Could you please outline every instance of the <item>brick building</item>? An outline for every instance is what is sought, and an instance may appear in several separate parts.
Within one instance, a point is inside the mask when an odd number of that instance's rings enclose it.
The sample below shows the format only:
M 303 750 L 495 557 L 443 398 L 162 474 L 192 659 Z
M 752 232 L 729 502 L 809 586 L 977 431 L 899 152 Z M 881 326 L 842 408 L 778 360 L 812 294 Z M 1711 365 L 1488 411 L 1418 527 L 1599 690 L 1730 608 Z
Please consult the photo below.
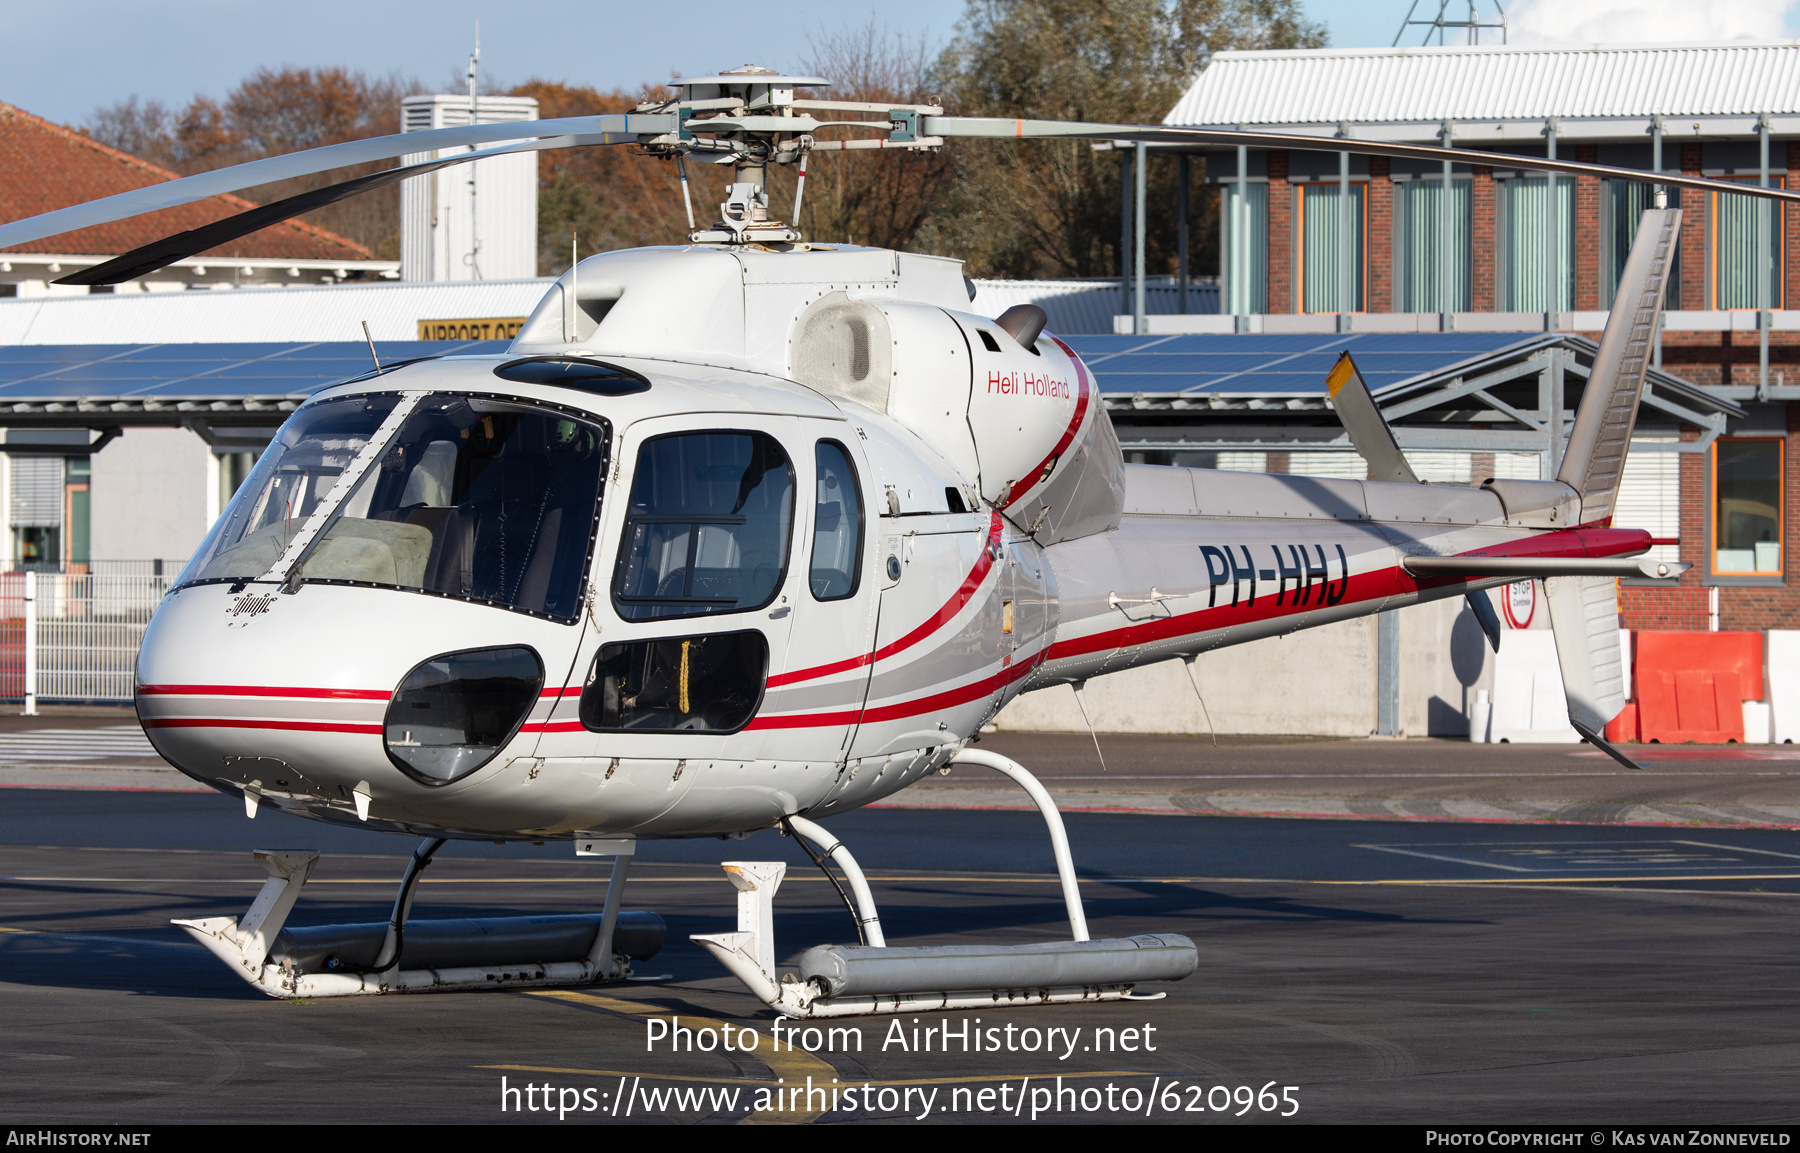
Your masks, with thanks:
M 1123 331 L 1309 333 L 1481 331 L 1566 332 L 1597 339 L 1651 186 L 1630 181 L 1545 175 L 1515 168 L 1351 156 L 1329 151 L 1198 150 L 1221 199 L 1221 315 L 1119 321 Z M 1167 124 L 1457 146 L 1525 157 L 1547 157 L 1785 187 L 1800 168 L 1800 40 L 1765 44 L 1414 48 L 1222 53 L 1214 55 L 1167 117 Z M 1656 430 L 1661 468 L 1637 453 L 1635 505 L 1662 511 L 1660 536 L 1694 566 L 1676 587 L 1626 588 L 1621 605 L 1630 628 L 1800 629 L 1800 562 L 1786 546 L 1787 514 L 1800 492 L 1800 210 L 1752 198 L 1669 188 L 1669 203 L 1685 213 L 1679 257 L 1669 288 L 1657 363 L 1662 369 L 1733 403 L 1741 416 Z

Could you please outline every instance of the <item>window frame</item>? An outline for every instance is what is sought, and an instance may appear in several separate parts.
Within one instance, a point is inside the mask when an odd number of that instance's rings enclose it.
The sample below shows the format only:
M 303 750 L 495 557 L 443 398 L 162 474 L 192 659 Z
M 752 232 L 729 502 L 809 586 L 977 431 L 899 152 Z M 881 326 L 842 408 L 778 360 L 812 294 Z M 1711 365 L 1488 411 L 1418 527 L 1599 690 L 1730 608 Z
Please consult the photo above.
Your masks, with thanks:
M 1294 182 L 1294 263 L 1295 267 L 1294 288 L 1295 314 L 1311 315 L 1363 314 L 1369 311 L 1369 214 L 1371 195 L 1369 177 L 1353 175 L 1348 182 L 1351 196 L 1360 200 L 1360 210 L 1352 212 L 1353 226 L 1356 230 L 1356 240 L 1352 247 L 1355 269 L 1352 279 L 1359 307 L 1351 309 L 1337 308 L 1310 312 L 1306 307 L 1307 259 L 1305 240 L 1307 208 L 1306 189 L 1310 186 L 1329 186 L 1335 194 L 1340 183 L 1335 177 Z
M 676 430 L 648 437 L 639 444 L 629 482 L 622 490 L 624 510 L 609 589 L 614 612 L 622 622 L 645 625 L 758 611 L 768 608 L 785 589 L 794 552 L 793 539 L 796 526 L 798 479 L 791 448 L 781 437 L 766 429 L 706 427 Z M 788 530 L 783 543 L 782 562 L 768 596 L 758 604 L 709 611 L 701 606 L 720 603 L 716 598 L 693 598 L 686 602 L 696 605 L 697 611 L 675 612 L 639 617 L 626 611 L 633 605 L 679 605 L 683 601 L 621 596 L 621 584 L 632 549 L 630 541 L 638 524 L 694 524 L 727 523 L 717 516 L 680 519 L 665 517 L 636 518 L 631 511 L 631 496 L 651 445 L 670 438 L 708 435 L 767 437 L 783 452 L 789 480 Z M 689 558 L 698 547 L 698 533 L 690 534 Z
M 742 732 L 756 720 L 767 697 L 773 649 L 768 633 L 761 628 L 749 627 L 711 633 L 645 637 L 631 636 L 603 642 L 595 646 L 581 675 L 582 681 L 578 698 L 577 717 L 583 731 L 591 733 L 646 735 L 730 736 Z M 589 724 L 587 712 L 582 706 L 594 683 L 588 677 L 599 668 L 602 653 L 608 648 L 683 642 L 687 641 L 746 636 L 756 637 L 762 644 L 762 667 L 754 700 L 743 720 L 737 727 L 729 729 L 699 729 L 630 727 L 626 726 L 598 727 Z
M 1704 569 L 1707 584 L 1757 586 L 1784 586 L 1788 561 L 1786 537 L 1786 507 L 1787 437 L 1777 434 L 1718 437 L 1707 451 L 1706 520 Z M 1718 447 L 1725 443 L 1750 441 L 1771 442 L 1777 444 L 1777 540 L 1781 547 L 1780 568 L 1773 572 L 1717 569 L 1719 522 Z
M 812 546 L 808 559 L 808 590 L 816 603 L 830 603 L 854 598 L 860 590 L 868 522 L 866 492 L 862 489 L 860 471 L 847 445 L 833 438 L 823 437 L 815 441 L 815 496 L 812 532 Z M 819 539 L 817 515 L 819 483 L 818 450 L 827 444 L 837 448 L 850 470 L 852 483 L 857 500 L 857 526 L 855 548 L 851 569 L 851 584 L 847 592 L 832 597 L 820 597 L 813 589 L 812 574 L 814 570 Z
M 1705 302 L 1712 311 L 1758 312 L 1756 305 L 1726 307 L 1720 301 L 1720 245 L 1719 241 L 1720 197 L 1727 194 L 1714 191 L 1708 194 L 1705 228 Z M 1786 250 L 1786 202 L 1773 202 L 1771 225 L 1774 263 L 1771 272 L 1770 296 L 1768 306 L 1771 311 L 1783 309 Z M 1755 186 L 1761 176 L 1721 175 L 1712 179 Z M 1788 188 L 1788 174 L 1770 172 L 1770 188 Z M 1771 202 L 1753 201 L 1759 205 Z

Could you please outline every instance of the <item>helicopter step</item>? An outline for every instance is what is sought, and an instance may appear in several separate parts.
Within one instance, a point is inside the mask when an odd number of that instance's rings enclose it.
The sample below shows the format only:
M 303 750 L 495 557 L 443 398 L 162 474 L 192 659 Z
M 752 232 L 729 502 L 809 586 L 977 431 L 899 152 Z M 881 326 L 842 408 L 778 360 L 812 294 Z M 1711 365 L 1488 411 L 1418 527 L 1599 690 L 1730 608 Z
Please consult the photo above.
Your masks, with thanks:
M 816 1018 L 962 1008 L 1116 1000 L 1130 996 L 1139 982 L 1182 980 L 1197 968 L 1197 952 L 1191 940 L 1178 934 L 1149 934 L 1120 939 L 1090 940 L 1061 817 L 1049 795 L 1030 773 L 1010 759 L 978 750 L 963 750 L 952 761 L 996 769 L 1023 785 L 1037 804 L 1048 825 L 1072 930 L 1071 941 L 1016 945 L 887 947 L 867 881 L 846 848 L 822 827 L 802 817 L 788 817 L 789 831 L 819 844 L 844 872 L 856 899 L 854 913 L 866 945 L 819 945 L 800 955 L 797 974 L 776 975 L 771 902 L 787 871 L 784 862 L 725 862 L 722 867 L 738 892 L 738 931 L 692 936 L 764 1002 L 787 1016 Z
M 631 978 L 630 960 L 648 960 L 661 950 L 667 932 L 661 917 L 652 912 L 620 912 L 618 907 L 630 861 L 630 842 L 617 854 L 601 914 L 408 921 L 418 876 L 444 842 L 442 838 L 423 841 L 412 857 L 388 922 L 286 928 L 284 923 L 320 856 L 316 851 L 254 853 L 270 876 L 242 918 L 221 917 L 173 920 L 253 987 L 281 999 L 597 983 Z

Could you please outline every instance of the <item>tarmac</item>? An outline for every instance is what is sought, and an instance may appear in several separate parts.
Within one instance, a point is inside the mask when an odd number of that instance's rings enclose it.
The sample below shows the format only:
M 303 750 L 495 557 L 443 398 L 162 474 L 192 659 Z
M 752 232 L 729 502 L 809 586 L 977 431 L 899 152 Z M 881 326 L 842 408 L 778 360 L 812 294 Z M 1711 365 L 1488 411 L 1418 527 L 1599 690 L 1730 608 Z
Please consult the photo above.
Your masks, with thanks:
M 294 925 L 385 919 L 410 840 L 313 824 L 266 809 L 251 822 L 238 801 L 121 754 L 130 715 L 113 710 L 1 720 L 0 891 L 0 1123 L 306 1122 L 614 1124 L 1264 1123 L 1323 1122 L 1775 1125 L 1798 1119 L 1800 839 L 1779 820 L 1800 798 L 1784 749 L 1683 750 L 1640 774 L 1595 761 L 1582 746 L 1472 746 L 1459 742 L 1100 738 L 1109 768 L 1101 774 L 1089 736 L 991 734 L 982 744 L 1023 761 L 1062 802 L 1094 936 L 1176 931 L 1196 941 L 1201 968 L 1162 999 L 850 1019 L 785 1051 L 770 1043 L 779 1022 L 687 937 L 734 927 L 735 895 L 717 866 L 724 860 L 786 860 L 790 870 L 776 902 L 778 961 L 853 932 L 839 897 L 790 842 L 769 831 L 744 839 L 644 843 L 624 903 L 664 915 L 669 943 L 624 986 L 284 1002 L 262 997 L 168 923 L 169 918 L 241 914 L 261 883 L 251 848 L 317 848 L 325 855 L 291 917 Z M 1068 926 L 1041 820 L 984 778 L 959 768 L 880 807 L 831 819 L 869 874 L 890 943 L 935 944 L 1067 940 Z M 571 857 L 567 845 L 451 844 L 423 880 L 415 918 L 594 910 L 604 894 L 604 865 Z M 1206 811 L 1219 798 L 1241 805 L 1294 804 L 1337 820 Z M 1550 806 L 1528 820 L 1456 819 L 1460 806 Z M 758 1040 L 749 1052 L 718 1047 L 723 1025 Z M 677 1024 L 697 1031 L 692 1049 L 657 1038 Z M 1689 820 L 1640 826 L 1621 819 L 1649 811 Z M 48 774 L 66 787 L 31 787 L 16 774 Z
M 1624 746 L 1645 767 L 1629 771 L 1587 744 L 1473 744 L 1459 740 L 1240 736 L 1165 736 L 998 732 L 983 735 L 979 747 L 1011 757 L 1035 773 L 1064 811 L 1501 822 L 1537 822 L 1663 826 L 1800 828 L 1800 745 Z M 159 759 L 139 733 L 129 708 L 55 706 L 32 718 L 0 713 L 0 787 L 208 791 Z M 962 765 L 921 782 L 883 803 L 908 808 L 1032 809 L 1030 798 L 988 769 Z

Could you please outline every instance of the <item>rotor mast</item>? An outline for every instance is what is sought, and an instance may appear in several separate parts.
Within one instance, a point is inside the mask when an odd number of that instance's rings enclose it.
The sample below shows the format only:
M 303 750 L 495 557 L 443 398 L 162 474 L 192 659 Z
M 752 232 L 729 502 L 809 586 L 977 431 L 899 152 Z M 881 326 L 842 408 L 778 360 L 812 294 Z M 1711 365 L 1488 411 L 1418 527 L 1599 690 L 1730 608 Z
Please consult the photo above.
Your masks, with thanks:
M 798 99 L 797 90 L 831 86 L 825 78 L 782 75 L 756 65 L 746 65 L 714 75 L 680 78 L 670 82 L 680 95 L 675 102 L 646 102 L 637 107 L 638 113 L 676 113 L 678 130 L 645 142 L 645 149 L 653 155 L 689 157 L 734 165 L 734 178 L 715 224 L 689 232 L 690 243 L 790 244 L 802 241 L 797 219 L 790 224 L 771 216 L 769 201 L 769 166 L 798 163 L 803 177 L 806 155 L 816 146 L 813 132 L 822 127 L 874 130 L 872 138 L 827 141 L 821 146 L 839 150 L 882 148 L 934 149 L 942 146 L 942 138 L 918 136 L 916 129 L 921 116 L 942 115 L 937 105 L 891 105 Z M 861 113 L 857 119 L 820 120 L 815 112 Z

